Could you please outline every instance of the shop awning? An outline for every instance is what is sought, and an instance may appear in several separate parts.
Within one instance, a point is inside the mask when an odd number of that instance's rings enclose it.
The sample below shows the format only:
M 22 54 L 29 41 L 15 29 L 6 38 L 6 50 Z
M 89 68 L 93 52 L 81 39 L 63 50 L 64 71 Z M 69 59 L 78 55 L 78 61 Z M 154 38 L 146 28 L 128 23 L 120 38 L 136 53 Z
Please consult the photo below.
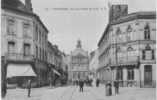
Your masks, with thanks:
M 7 78 L 18 76 L 36 76 L 35 72 L 33 70 L 31 65 L 29 64 L 9 64 L 7 67 Z
M 53 69 L 53 72 L 58 75 L 61 76 L 61 75 L 57 70 Z

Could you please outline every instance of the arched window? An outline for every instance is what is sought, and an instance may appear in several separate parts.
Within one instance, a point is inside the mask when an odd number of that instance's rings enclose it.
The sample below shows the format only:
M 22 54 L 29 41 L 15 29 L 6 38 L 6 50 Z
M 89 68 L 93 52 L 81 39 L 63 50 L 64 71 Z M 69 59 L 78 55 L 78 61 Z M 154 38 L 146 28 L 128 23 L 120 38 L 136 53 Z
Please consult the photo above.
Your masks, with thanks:
M 146 24 L 146 26 L 144 28 L 144 39 L 148 39 L 149 41 L 150 37 L 150 28 L 148 24 Z
M 132 29 L 131 25 L 128 25 L 127 30 L 126 28 L 127 36 L 126 37 L 127 41 L 130 41 L 131 39 L 131 35 Z
M 131 32 L 132 30 L 132 29 L 131 25 L 128 25 L 127 30 L 127 32 Z
M 130 45 L 127 49 L 127 51 L 132 51 L 133 49 Z

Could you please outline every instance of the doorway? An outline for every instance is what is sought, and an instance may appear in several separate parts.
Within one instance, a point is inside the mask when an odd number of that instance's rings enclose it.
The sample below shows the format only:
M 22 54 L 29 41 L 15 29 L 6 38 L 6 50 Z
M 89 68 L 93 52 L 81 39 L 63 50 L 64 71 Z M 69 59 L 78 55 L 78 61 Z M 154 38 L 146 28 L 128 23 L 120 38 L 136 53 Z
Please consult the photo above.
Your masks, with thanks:
M 144 68 L 144 85 L 145 87 L 149 87 L 152 86 L 152 65 L 145 65 Z

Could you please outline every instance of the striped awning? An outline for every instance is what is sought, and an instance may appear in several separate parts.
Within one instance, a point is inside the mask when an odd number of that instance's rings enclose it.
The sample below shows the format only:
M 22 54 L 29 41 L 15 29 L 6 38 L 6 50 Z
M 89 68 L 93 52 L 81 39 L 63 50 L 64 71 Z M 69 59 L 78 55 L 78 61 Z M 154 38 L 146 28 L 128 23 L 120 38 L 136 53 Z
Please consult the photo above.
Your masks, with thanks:
M 7 67 L 7 78 L 18 76 L 36 76 L 35 72 L 33 70 L 31 65 L 29 64 L 9 64 Z

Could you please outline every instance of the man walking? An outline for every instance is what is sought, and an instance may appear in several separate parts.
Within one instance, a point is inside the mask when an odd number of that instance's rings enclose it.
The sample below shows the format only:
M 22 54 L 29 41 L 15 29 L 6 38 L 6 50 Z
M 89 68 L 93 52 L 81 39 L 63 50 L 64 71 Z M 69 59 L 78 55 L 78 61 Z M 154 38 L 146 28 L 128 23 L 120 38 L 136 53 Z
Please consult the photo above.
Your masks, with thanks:
M 100 82 L 98 78 L 96 81 L 96 87 L 99 87 L 99 82 Z
M 118 81 L 114 81 L 115 93 L 115 94 L 119 94 L 119 82 Z
M 28 88 L 27 86 L 28 90 L 28 97 L 30 97 L 31 89 L 31 80 L 29 78 L 28 83 Z
M 80 92 L 83 92 L 83 88 L 84 84 L 83 80 L 80 80 L 79 82 Z

